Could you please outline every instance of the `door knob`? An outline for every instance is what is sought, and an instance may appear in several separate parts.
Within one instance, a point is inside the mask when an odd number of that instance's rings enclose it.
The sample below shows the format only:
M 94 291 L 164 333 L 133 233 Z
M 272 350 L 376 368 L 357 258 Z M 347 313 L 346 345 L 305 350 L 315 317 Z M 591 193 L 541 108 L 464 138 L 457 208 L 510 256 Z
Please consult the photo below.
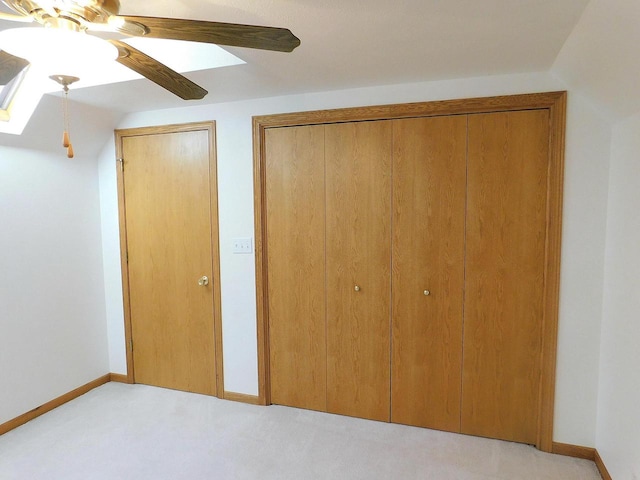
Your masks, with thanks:
M 424 290 L 423 294 L 426 296 L 429 296 L 430 295 L 430 291 L 428 290 Z
M 359 292 L 360 290 L 360 286 L 357 285 L 356 284 L 354 288 L 355 292 Z
M 203 276 L 198 280 L 198 284 L 201 286 L 207 286 L 209 283 L 209 279 L 207 276 Z

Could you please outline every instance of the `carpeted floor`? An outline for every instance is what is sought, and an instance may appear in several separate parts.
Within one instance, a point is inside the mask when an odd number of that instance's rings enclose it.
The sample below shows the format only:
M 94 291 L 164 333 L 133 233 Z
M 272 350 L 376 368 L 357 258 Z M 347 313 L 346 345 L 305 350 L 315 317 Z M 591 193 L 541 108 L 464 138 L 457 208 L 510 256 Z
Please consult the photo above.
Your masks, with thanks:
M 258 407 L 197 395 L 144 386 L 109 383 L 19 428 L 0 437 L 0 480 L 92 480 L 96 479 L 157 480 L 201 480 L 339 479 L 530 480 L 601 480 L 593 462 L 542 453 L 529 446 L 275 406 Z

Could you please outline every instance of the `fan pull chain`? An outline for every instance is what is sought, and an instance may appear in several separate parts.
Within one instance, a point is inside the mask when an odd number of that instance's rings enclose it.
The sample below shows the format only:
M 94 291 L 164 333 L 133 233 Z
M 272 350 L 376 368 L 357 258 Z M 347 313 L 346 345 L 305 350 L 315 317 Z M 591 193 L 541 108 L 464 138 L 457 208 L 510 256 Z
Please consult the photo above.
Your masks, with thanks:
M 80 79 L 77 77 L 62 75 L 53 75 L 49 78 L 60 84 L 63 88 L 63 96 L 62 100 L 63 114 L 63 134 L 62 143 L 63 147 L 67 149 L 67 158 L 74 158 L 74 152 L 69 133 L 69 111 L 68 102 L 69 86 Z
M 63 136 L 63 147 L 67 149 L 67 158 L 74 158 L 74 153 L 73 146 L 70 140 L 69 129 L 69 117 L 68 100 L 68 96 L 69 90 L 68 85 L 64 85 L 63 88 L 64 92 L 63 101 L 63 129 L 64 127 Z

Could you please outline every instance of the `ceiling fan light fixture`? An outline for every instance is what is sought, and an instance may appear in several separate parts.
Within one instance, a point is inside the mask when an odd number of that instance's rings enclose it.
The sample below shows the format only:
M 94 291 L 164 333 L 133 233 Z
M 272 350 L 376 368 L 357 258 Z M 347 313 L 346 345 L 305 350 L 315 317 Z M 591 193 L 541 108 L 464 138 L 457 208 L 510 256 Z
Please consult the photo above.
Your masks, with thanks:
M 26 59 L 32 64 L 33 68 L 42 71 L 47 75 L 64 75 L 82 77 L 82 73 L 96 68 L 98 65 L 115 60 L 118 56 L 118 49 L 109 42 L 87 34 L 83 31 L 77 32 L 63 29 L 51 28 L 27 28 L 11 29 L 0 31 L 0 49 L 19 57 Z

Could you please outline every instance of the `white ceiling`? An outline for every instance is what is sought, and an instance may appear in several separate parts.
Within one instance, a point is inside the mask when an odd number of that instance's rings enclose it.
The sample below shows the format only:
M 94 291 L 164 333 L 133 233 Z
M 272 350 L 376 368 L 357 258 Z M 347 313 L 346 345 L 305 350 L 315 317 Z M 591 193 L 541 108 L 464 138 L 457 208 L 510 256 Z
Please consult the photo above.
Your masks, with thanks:
M 594 102 L 601 113 L 613 122 L 640 112 L 640 91 L 638 87 L 640 76 L 640 0 L 592 0 L 555 62 L 552 71 L 573 88 Z
M 152 2 L 131 0 L 121 0 L 121 13 L 127 15 L 158 16 L 284 27 L 289 28 L 303 43 L 291 54 L 230 47 L 226 49 L 248 63 L 244 65 L 187 73 L 188 77 L 208 90 L 210 94 L 198 103 L 212 103 L 285 94 L 497 74 L 549 71 L 590 0 L 273 0 L 160 0 Z M 185 102 L 146 80 L 136 80 L 115 84 L 79 89 L 72 93 L 73 100 L 93 106 L 119 112 L 141 111 L 183 106 Z M 0 29 L 16 27 L 13 23 L 0 20 Z

